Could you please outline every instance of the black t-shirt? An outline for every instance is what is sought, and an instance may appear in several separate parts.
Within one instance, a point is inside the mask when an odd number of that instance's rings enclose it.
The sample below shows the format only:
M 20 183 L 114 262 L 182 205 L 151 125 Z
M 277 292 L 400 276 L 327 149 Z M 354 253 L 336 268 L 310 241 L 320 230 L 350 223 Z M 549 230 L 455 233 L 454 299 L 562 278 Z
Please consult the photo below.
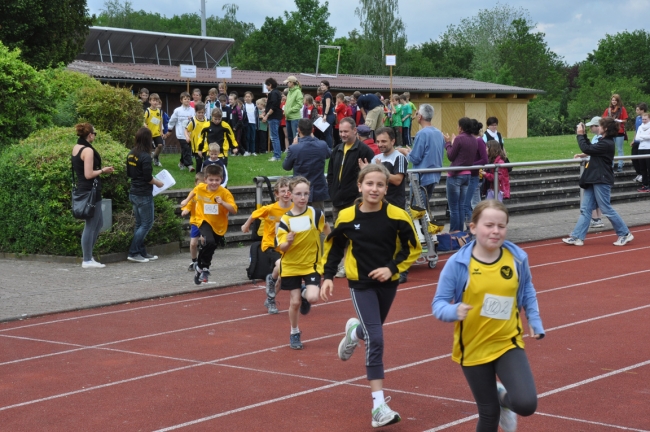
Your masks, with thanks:
M 332 94 L 328 91 L 326 91 L 322 96 L 322 103 L 323 111 L 325 115 L 329 115 L 334 114 L 334 102 L 332 96 Z M 330 101 L 330 106 L 329 110 L 325 113 L 326 104 L 326 100 L 329 99 Z
M 143 109 L 143 111 L 147 112 L 146 111 L 149 107 L 150 109 L 151 104 L 147 101 L 142 103 Z
M 134 149 L 127 155 L 127 175 L 131 180 L 131 184 L 130 193 L 139 196 L 148 196 L 152 195 L 153 189 L 153 184 L 150 183 L 153 177 L 152 172 L 152 159 L 150 154 L 146 152 L 139 153 Z
M 382 105 L 381 101 L 376 95 L 372 94 L 367 94 L 360 96 L 357 100 L 357 107 L 362 108 L 367 112 L 368 112 L 377 107 Z
M 275 120 L 282 120 L 283 112 L 280 105 L 281 105 L 282 95 L 279 90 L 273 89 L 269 94 L 267 99 L 266 112 L 268 113 L 271 109 L 273 110 L 272 114 L 268 116 L 268 119 Z

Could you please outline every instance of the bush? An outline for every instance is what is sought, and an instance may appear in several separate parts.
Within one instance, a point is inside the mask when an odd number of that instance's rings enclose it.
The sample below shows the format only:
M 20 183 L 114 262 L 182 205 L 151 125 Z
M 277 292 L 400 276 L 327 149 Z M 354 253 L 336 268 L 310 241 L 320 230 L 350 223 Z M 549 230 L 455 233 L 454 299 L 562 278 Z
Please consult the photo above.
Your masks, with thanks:
M 51 100 L 50 86 L 45 78 L 32 67 L 20 60 L 20 51 L 16 49 L 11 51 L 0 42 L 0 88 L 2 92 L 0 99 L 0 148 L 4 147 L 26 137 L 39 128 L 46 127 L 50 124 Z
M 0 250 L 4 252 L 81 256 L 80 240 L 84 222 L 73 218 L 70 210 L 71 180 L 70 157 L 72 147 L 77 139 L 73 128 L 50 128 L 36 132 L 19 144 L 7 148 L 0 156 L 0 212 L 0 226 L 4 227 L 0 240 Z M 116 172 L 111 175 L 104 175 L 102 179 L 103 197 L 111 199 L 113 208 L 113 226 L 111 231 L 102 233 L 95 248 L 96 254 L 127 251 L 133 234 L 134 220 L 128 196 L 128 184 L 125 171 L 125 162 L 128 150 L 100 130 L 94 144 L 102 156 L 103 166 L 113 166 Z M 159 196 L 155 198 L 156 215 L 153 228 L 147 237 L 147 244 L 156 244 L 179 241 L 181 237 L 181 221 L 174 213 L 174 204 L 165 197 Z
M 530 102 L 528 106 L 528 136 L 556 136 L 571 133 L 578 121 L 571 121 L 561 114 L 561 101 L 557 100 L 552 100 L 539 98 Z
M 130 149 L 133 145 L 136 132 L 143 125 L 143 117 L 142 104 L 139 99 L 132 95 L 130 90 L 125 88 L 117 88 L 106 84 L 99 87 L 83 87 L 77 92 L 76 109 L 79 122 L 88 121 L 100 130 L 109 132 L 113 139 Z

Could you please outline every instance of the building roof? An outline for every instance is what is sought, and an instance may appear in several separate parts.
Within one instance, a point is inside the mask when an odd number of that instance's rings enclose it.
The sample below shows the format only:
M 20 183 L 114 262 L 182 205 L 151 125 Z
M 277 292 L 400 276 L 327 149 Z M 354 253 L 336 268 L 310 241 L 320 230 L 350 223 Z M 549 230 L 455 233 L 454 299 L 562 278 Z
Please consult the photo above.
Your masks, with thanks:
M 186 80 L 180 77 L 179 66 L 151 64 L 115 63 L 77 60 L 67 66 L 69 70 L 85 73 L 105 82 L 112 82 L 162 84 L 185 84 Z M 364 91 L 386 91 L 390 86 L 390 78 L 385 76 L 344 75 L 340 74 L 336 77 L 324 75 L 318 76 L 296 73 L 249 71 L 233 69 L 232 78 L 227 80 L 230 86 L 259 86 L 261 91 L 263 81 L 272 76 L 280 85 L 290 75 L 296 76 L 304 88 L 316 88 L 323 79 L 329 80 L 331 90 Z M 533 94 L 545 93 L 540 90 L 482 82 L 461 78 L 396 77 L 395 75 L 392 79 L 393 90 L 398 92 L 407 91 L 421 93 Z M 190 81 L 194 85 L 213 86 L 222 79 L 216 79 L 215 68 L 197 68 L 197 78 Z
M 76 56 L 77 60 L 81 60 L 111 63 L 151 64 L 161 64 L 177 66 L 183 64 L 209 67 L 213 67 L 226 55 L 227 51 L 234 43 L 234 39 L 173 34 L 104 27 L 90 27 L 90 32 L 86 39 L 83 52 Z

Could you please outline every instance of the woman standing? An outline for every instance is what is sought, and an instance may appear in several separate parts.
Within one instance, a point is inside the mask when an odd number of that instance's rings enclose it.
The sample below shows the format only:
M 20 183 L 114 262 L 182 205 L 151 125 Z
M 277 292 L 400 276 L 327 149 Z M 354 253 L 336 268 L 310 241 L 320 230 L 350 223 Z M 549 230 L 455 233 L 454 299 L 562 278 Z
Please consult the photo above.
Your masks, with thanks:
M 262 121 L 267 123 L 270 135 L 273 151 L 273 156 L 268 160 L 272 162 L 281 161 L 281 147 L 279 137 L 280 122 L 283 116 L 281 106 L 282 94 L 277 89 L 277 81 L 273 78 L 269 78 L 265 81 L 265 85 L 269 93 L 267 99 L 266 110 L 264 116 L 262 117 Z
M 131 180 L 129 199 L 132 203 L 135 220 L 134 236 L 130 246 L 127 259 L 134 262 L 145 263 L 156 259 L 159 257 L 147 253 L 144 243 L 145 238 L 153 225 L 154 217 L 153 184 L 161 188 L 164 184 L 152 176 L 152 161 L 151 157 L 152 137 L 151 131 L 145 127 L 139 129 L 136 134 L 134 147 L 127 156 L 127 175 Z
M 447 175 L 446 186 L 447 197 L 450 213 L 450 232 L 459 231 L 463 231 L 466 214 L 465 203 L 468 189 L 470 184 L 471 174 L 471 170 L 464 170 L 462 171 L 449 171 Z M 464 117 L 458 120 L 458 136 L 453 135 L 450 140 L 449 135 L 445 133 L 445 146 L 448 158 L 451 162 L 451 166 L 472 166 L 478 151 L 478 145 L 477 140 L 472 134 L 472 120 L 466 117 Z
M 95 139 L 97 134 L 93 126 L 89 123 L 76 124 L 76 131 L 78 138 L 77 144 L 73 147 L 71 160 L 73 169 L 77 178 L 77 183 L 76 187 L 79 192 L 86 192 L 92 190 L 94 181 L 97 180 L 97 191 L 95 203 L 96 204 L 94 214 L 92 218 L 86 220 L 81 239 L 81 243 L 83 254 L 82 268 L 102 268 L 106 265 L 96 262 L 93 258 L 93 249 L 98 237 L 100 230 L 103 225 L 103 215 L 100 203 L 102 199 L 101 194 L 101 174 L 115 172 L 113 167 L 102 167 L 101 155 L 93 148 L 92 143 Z
M 333 130 L 336 120 L 336 116 L 334 112 L 334 103 L 332 95 L 329 90 L 330 85 L 328 80 L 323 80 L 320 84 L 320 88 L 322 92 L 322 119 L 331 125 L 323 132 L 327 145 L 331 150 L 333 147 Z
M 283 82 L 287 85 L 288 91 L 286 103 L 284 108 L 284 112 L 286 120 L 289 145 L 293 144 L 295 137 L 299 134 L 297 133 L 298 127 L 298 121 L 302 118 L 303 98 L 303 94 L 301 90 L 301 85 L 295 76 L 290 76 Z
M 497 432 L 499 425 L 507 432 L 516 431 L 517 415 L 528 416 L 536 412 L 537 398 L 534 380 L 524 349 L 522 320 L 520 314 L 521 308 L 525 311 L 531 338 L 542 339 L 545 333 L 543 328 L 526 253 L 514 244 L 505 240 L 507 232 L 508 212 L 503 204 L 495 200 L 487 200 L 479 203 L 473 212 L 470 230 L 477 239 L 464 246 L 448 260 L 441 273 L 432 306 L 435 317 L 442 321 L 455 323 L 455 327 L 452 360 L 460 364 L 478 406 L 479 418 L 476 432 Z M 497 375 L 502 382 L 496 381 Z
M 618 156 L 624 156 L 623 146 L 625 135 L 625 125 L 628 118 L 627 112 L 618 94 L 614 94 L 610 101 L 610 105 L 604 112 L 602 117 L 612 117 L 618 124 L 618 129 L 617 134 L 613 137 Z M 622 172 L 623 164 L 623 160 L 619 160 L 616 172 Z
M 400 273 L 406 271 L 421 253 L 421 246 L 411 220 L 406 211 L 385 201 L 390 175 L 386 167 L 376 164 L 369 164 L 360 171 L 358 178 L 358 189 L 362 196 L 361 201 L 340 211 L 334 229 L 327 238 L 322 262 L 324 279 L 320 293 L 323 302 L 333 295 L 333 279 L 343 256 L 346 244 L 350 243 L 345 259 L 345 270 L 348 280 L 352 299 L 358 318 L 350 318 L 346 324 L 344 337 L 339 344 L 338 357 L 345 362 L 351 357 L 360 340 L 364 340 L 366 351 L 366 370 L 373 398 L 372 426 L 377 427 L 389 425 L 401 421 L 399 414 L 388 407 L 383 391 L 384 370 L 383 359 L 384 345 L 383 326 L 395 297 Z

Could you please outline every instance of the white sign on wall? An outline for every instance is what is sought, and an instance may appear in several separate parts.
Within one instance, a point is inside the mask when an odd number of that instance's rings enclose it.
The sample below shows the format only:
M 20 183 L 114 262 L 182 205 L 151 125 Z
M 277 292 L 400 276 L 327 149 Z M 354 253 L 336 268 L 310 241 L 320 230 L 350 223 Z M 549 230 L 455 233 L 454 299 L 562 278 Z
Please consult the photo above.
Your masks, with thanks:
M 183 78 L 191 78 L 195 79 L 196 77 L 196 66 L 194 65 L 180 65 L 180 77 Z
M 219 79 L 231 79 L 232 77 L 232 68 L 230 67 L 217 67 L 216 70 L 216 78 Z
M 396 66 L 396 55 L 386 55 L 386 66 Z

